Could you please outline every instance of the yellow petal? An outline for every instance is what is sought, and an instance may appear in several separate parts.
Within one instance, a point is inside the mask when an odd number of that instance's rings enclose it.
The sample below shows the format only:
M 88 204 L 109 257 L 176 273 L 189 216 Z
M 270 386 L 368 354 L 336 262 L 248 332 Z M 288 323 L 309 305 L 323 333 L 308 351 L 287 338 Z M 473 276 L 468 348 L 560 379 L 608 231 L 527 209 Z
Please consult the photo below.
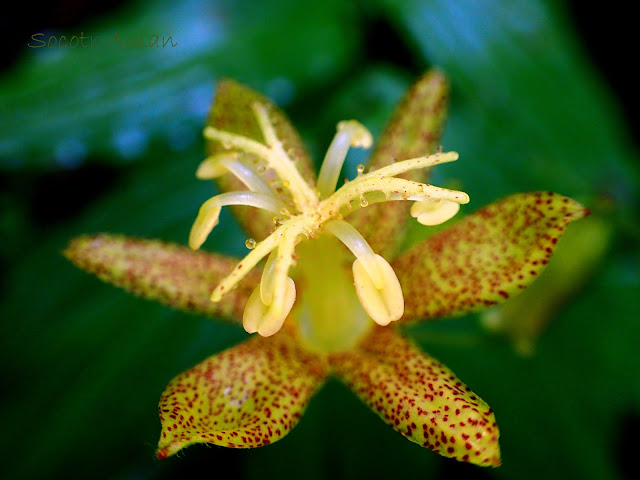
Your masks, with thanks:
M 98 235 L 78 237 L 71 242 L 64 253 L 66 257 L 79 267 L 107 282 L 147 299 L 157 301 L 177 309 L 217 318 L 223 318 L 238 324 L 248 298 L 260 279 L 261 272 L 257 270 L 249 273 L 242 282 L 219 303 L 210 302 L 210 290 L 235 266 L 236 260 L 224 256 L 193 251 L 185 247 L 152 240 L 146 240 L 116 235 L 102 234 Z
M 526 288 L 538 275 L 549 261 L 559 238 L 569 223 L 583 216 L 588 212 L 582 205 L 566 197 L 548 191 L 513 195 L 487 206 L 409 250 L 393 261 L 393 267 L 399 278 L 405 298 L 405 313 L 403 321 L 459 315 L 479 311 L 502 302 Z
M 267 339 L 256 337 L 210 358 L 174 378 L 166 388 L 160 400 L 159 408 L 162 430 L 157 453 L 158 458 L 165 458 L 194 443 L 206 443 L 235 448 L 254 448 L 273 443 L 287 434 L 298 422 L 309 400 L 326 376 L 326 367 L 318 358 L 302 350 L 285 331 L 273 338 Z
M 331 355 L 330 362 L 337 376 L 352 389 L 357 396 L 394 429 L 410 440 L 444 456 L 484 466 L 496 466 L 500 464 L 499 433 L 494 415 L 488 405 L 474 394 L 446 367 L 423 352 L 416 346 L 391 329 L 378 327 L 355 350 Z

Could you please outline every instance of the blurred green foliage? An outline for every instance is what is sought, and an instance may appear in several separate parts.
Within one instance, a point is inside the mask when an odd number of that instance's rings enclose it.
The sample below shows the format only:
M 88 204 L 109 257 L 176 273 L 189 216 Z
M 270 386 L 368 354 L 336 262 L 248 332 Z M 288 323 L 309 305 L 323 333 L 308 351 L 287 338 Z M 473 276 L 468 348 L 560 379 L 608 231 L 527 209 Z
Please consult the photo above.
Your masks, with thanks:
M 240 478 L 364 478 L 468 474 L 483 478 L 633 478 L 630 460 L 639 443 L 632 430 L 640 421 L 640 358 L 637 354 L 640 275 L 637 154 L 612 96 L 582 50 L 567 12 L 555 1 L 384 0 L 349 2 L 334 0 L 241 2 L 137 2 L 78 29 L 104 40 L 94 49 L 28 49 L 19 63 L 0 78 L 0 220 L 2 276 L 0 362 L 3 384 L 2 478 L 182 478 L 204 467 L 213 475 L 227 468 Z M 167 382 L 182 370 L 244 338 L 242 331 L 133 298 L 74 269 L 58 252 L 76 234 L 106 231 L 184 242 L 199 205 L 213 193 L 210 185 L 194 180 L 195 169 L 204 154 L 200 133 L 217 78 L 231 76 L 267 94 L 286 108 L 318 160 L 340 119 L 356 117 L 378 134 L 400 94 L 420 72 L 434 64 L 447 71 L 452 83 L 451 115 L 442 145 L 460 153 L 461 161 L 437 168 L 435 183 L 453 182 L 471 195 L 469 211 L 515 191 L 550 190 L 582 200 L 612 233 L 594 274 L 578 280 L 570 302 L 557 308 L 532 357 L 521 358 L 504 339 L 483 330 L 476 317 L 415 327 L 412 333 L 495 409 L 502 434 L 503 467 L 486 471 L 437 457 L 397 435 L 336 382 L 330 382 L 312 402 L 299 426 L 281 442 L 252 452 L 195 446 L 161 463 L 152 457 L 159 430 L 157 400 Z M 226 214 L 206 247 L 237 256 L 243 252 L 244 236 Z M 129 36 L 172 35 L 177 48 L 120 48 L 107 42 L 116 31 L 123 40 Z M 426 228 L 413 228 L 411 242 L 425 235 Z M 356 154 L 349 158 L 347 172 L 363 159 Z

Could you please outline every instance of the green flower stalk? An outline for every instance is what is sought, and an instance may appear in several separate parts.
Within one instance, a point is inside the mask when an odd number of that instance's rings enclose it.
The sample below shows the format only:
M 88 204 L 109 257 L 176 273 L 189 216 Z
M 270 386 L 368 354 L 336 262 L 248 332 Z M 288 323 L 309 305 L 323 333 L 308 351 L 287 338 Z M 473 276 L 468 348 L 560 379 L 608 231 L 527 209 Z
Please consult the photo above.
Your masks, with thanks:
M 371 157 L 369 168 L 359 165 L 355 177 L 337 188 L 339 174 L 349 148 L 370 148 L 374 142 L 366 127 L 354 120 L 339 122 L 316 181 L 308 154 L 294 129 L 279 108 L 257 93 L 232 81 L 221 81 L 205 132 L 209 154 L 196 171 L 199 178 L 216 180 L 222 192 L 202 205 L 189 236 L 190 249 L 157 241 L 102 234 L 74 239 L 64 253 L 73 263 L 103 279 L 139 295 L 181 309 L 241 324 L 252 338 L 206 360 L 172 380 L 161 397 L 159 408 L 162 430 L 157 456 L 162 459 L 193 443 L 208 443 L 235 448 L 254 448 L 282 439 L 297 423 L 312 395 L 331 374 L 345 383 L 389 425 L 410 440 L 447 457 L 486 466 L 500 465 L 499 432 L 492 410 L 441 363 L 427 355 L 393 326 L 479 311 L 501 303 L 529 285 L 544 268 L 567 224 L 587 213 L 576 201 L 553 193 L 515 194 L 477 211 L 407 251 L 396 252 L 411 216 L 423 225 L 436 225 L 451 219 L 469 199 L 466 193 L 434 186 L 422 181 L 425 169 L 458 159 L 457 152 L 436 152 L 445 114 L 448 87 L 444 76 L 436 71 L 424 75 L 406 95 Z M 213 231 L 224 206 L 231 206 L 250 236 L 246 244 L 250 251 L 242 260 L 197 251 Z

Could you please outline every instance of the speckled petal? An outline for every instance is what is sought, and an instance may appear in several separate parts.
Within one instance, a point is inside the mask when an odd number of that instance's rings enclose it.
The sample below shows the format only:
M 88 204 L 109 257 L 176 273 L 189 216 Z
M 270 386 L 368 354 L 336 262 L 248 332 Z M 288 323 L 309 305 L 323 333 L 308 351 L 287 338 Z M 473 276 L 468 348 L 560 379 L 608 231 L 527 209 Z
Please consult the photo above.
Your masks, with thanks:
M 221 318 L 240 324 L 245 304 L 255 286 L 259 283 L 261 272 L 252 271 L 237 288 L 231 292 L 219 303 L 210 302 L 210 293 L 220 280 L 232 270 L 237 261 L 223 256 L 191 251 L 187 248 L 158 241 L 138 239 L 122 236 L 105 234 L 78 237 L 71 241 L 63 254 L 77 266 L 107 282 L 115 285 L 144 298 L 161 302 L 177 309 L 212 317 Z
M 358 349 L 333 355 L 330 360 L 336 375 L 343 381 L 386 422 L 408 439 L 446 457 L 485 466 L 496 466 L 500 464 L 499 433 L 493 413 L 487 404 L 470 391 L 450 370 L 434 359 L 428 356 L 417 347 L 392 329 L 377 327 L 361 344 Z
M 371 158 L 370 167 L 377 169 L 390 164 L 394 161 L 398 161 L 435 153 L 439 145 L 439 140 L 446 116 L 446 109 L 449 90 L 447 80 L 442 72 L 434 70 L 422 76 L 405 95 L 381 137 Z M 383 204 L 374 204 L 356 211 L 349 219 L 368 241 L 374 251 L 388 258 L 394 254 L 403 236 L 409 217 L 410 202 L 397 201 Z M 424 181 L 426 176 L 425 171 L 413 171 L 398 177 L 418 181 Z
M 509 196 L 478 211 L 406 252 L 392 263 L 402 287 L 405 300 L 405 314 L 400 323 L 428 318 L 459 315 L 478 311 L 503 302 L 529 285 L 546 266 L 555 248 L 557 241 L 569 223 L 586 215 L 588 211 L 581 205 L 573 200 L 551 192 L 534 192 Z
M 314 178 L 314 169 L 310 158 L 297 132 L 284 113 L 269 100 L 253 90 L 230 79 L 225 79 L 218 82 L 215 100 L 206 124 L 215 128 L 242 135 L 262 143 L 265 141 L 251 105 L 256 102 L 266 106 L 276 133 L 289 157 L 296 162 L 296 166 L 301 174 L 308 182 Z M 239 221 L 250 235 L 258 239 L 264 238 L 273 227 L 273 213 L 240 206 L 233 208 Z M 217 178 L 220 189 L 224 192 L 247 189 L 242 183 L 229 173 Z M 207 140 L 207 150 L 210 155 L 226 151 L 221 143 Z M 256 159 L 244 152 L 240 158 L 249 165 L 254 165 Z M 273 171 L 267 171 L 263 177 L 271 185 L 277 177 Z M 284 189 L 276 184 L 276 189 L 285 203 L 290 203 L 291 198 L 284 194 Z
M 256 336 L 245 342 L 210 358 L 178 376 L 169 383 L 160 400 L 159 409 L 162 431 L 157 454 L 158 458 L 165 458 L 194 443 L 206 443 L 235 448 L 255 448 L 275 442 L 287 434 L 298 422 L 309 400 L 322 383 L 326 375 L 326 364 L 314 356 L 301 349 L 287 331 L 282 331 L 268 339 Z

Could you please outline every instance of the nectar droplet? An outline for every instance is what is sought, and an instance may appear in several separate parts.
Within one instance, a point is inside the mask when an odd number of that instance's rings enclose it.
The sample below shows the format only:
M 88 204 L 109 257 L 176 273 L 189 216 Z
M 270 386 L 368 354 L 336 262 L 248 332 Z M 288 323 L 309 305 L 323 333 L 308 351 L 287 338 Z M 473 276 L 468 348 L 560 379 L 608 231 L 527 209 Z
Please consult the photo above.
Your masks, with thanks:
M 245 245 L 247 249 L 251 250 L 255 248 L 257 244 L 256 240 L 252 239 L 254 238 L 249 238 L 245 241 Z

